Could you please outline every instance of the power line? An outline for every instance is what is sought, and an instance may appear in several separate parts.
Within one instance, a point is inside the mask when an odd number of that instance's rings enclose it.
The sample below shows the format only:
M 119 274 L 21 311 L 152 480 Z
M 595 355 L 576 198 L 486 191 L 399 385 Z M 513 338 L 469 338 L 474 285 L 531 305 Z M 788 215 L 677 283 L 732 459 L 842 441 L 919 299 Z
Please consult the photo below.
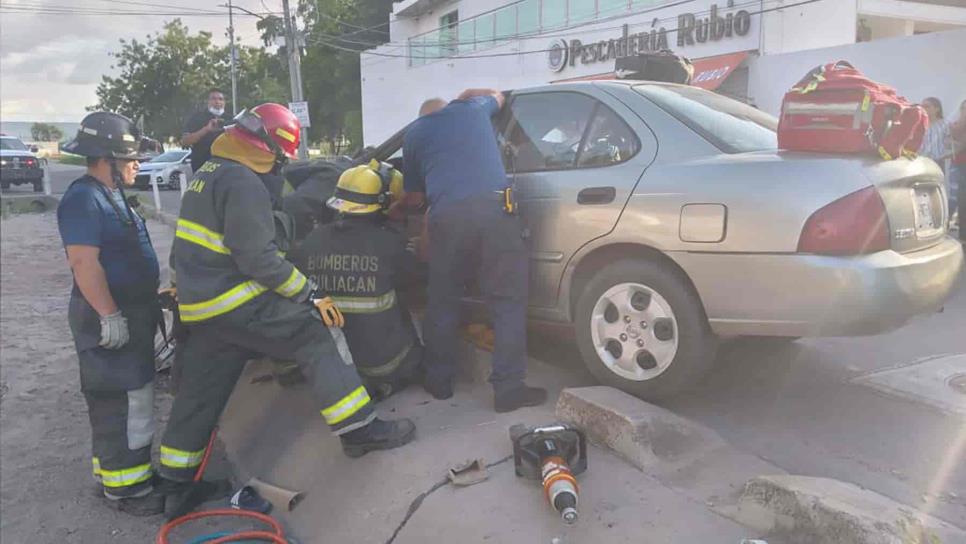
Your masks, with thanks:
M 360 32 L 373 31 L 374 27 L 365 27 L 345 22 L 337 18 L 332 16 L 325 13 L 320 10 L 317 10 L 316 13 L 322 17 L 329 20 L 337 23 L 346 27 L 354 29 Z M 388 35 L 388 32 L 382 31 L 375 31 L 383 34 Z
M 440 60 L 444 59 L 459 60 L 515 56 L 521 55 L 545 53 L 553 49 L 543 49 L 507 52 L 473 55 L 451 55 L 421 56 L 406 54 L 379 53 L 374 51 L 360 50 L 344 47 L 322 40 L 314 40 L 313 43 L 341 51 L 372 56 L 391 58 L 403 58 L 421 60 Z M 760 15 L 815 3 L 824 0 L 803 0 L 796 3 L 750 12 L 748 16 Z M 665 34 L 669 35 L 677 32 L 681 29 L 677 27 L 670 29 L 665 29 Z M 595 29 L 599 31 L 617 29 L 623 29 L 619 27 Z M 516 40 L 515 36 L 502 39 L 504 41 Z M 544 34 L 533 38 L 546 38 L 551 36 Z M 641 26 L 648 23 L 640 23 L 632 26 Z M 492 42 L 487 39 L 487 43 Z M 495 39 L 493 42 L 499 41 Z
M 194 11 L 167 11 L 137 10 L 133 9 L 121 10 L 109 8 L 70 6 L 47 4 L 32 4 L 28 3 L 12 4 L 0 2 L 0 13 L 11 14 L 60 15 L 147 16 L 211 17 L 223 17 L 226 13 L 217 11 L 201 10 L 179 6 L 168 6 L 172 9 L 187 10 Z M 252 12 L 246 14 L 258 17 L 266 15 L 272 15 L 273 13 L 259 14 Z M 104 1 L 121 3 L 121 0 L 100 0 Z M 166 5 L 154 4 L 159 7 Z

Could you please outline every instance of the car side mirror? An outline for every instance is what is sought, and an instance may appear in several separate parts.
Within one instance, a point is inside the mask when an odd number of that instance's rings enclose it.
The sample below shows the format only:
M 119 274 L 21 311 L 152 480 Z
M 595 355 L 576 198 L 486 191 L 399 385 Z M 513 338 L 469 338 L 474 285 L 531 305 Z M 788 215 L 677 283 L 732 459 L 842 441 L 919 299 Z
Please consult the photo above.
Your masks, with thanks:
M 39 147 L 35 145 L 31 145 L 33 146 L 30 146 L 30 150 L 32 153 L 36 153 L 39 151 Z

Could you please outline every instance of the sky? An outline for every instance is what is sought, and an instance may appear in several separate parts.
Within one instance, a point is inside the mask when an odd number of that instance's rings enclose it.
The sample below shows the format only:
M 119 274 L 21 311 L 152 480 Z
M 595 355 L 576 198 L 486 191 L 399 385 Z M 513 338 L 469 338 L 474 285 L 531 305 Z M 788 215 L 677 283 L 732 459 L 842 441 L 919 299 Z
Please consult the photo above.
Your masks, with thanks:
M 166 21 L 179 17 L 193 31 L 206 30 L 212 32 L 215 43 L 227 44 L 228 9 L 219 6 L 228 0 L 0 0 L 0 21 L 0 120 L 12 121 L 78 122 L 86 114 L 85 107 L 96 103 L 95 91 L 102 75 L 114 73 L 109 52 L 118 50 L 120 38 L 144 40 L 147 35 L 160 31 Z M 234 31 L 244 45 L 262 45 L 255 25 L 257 18 L 236 12 Z M 255 12 L 281 12 L 281 0 L 234 0 L 234 4 Z M 224 16 L 159 15 L 200 11 L 222 11 Z M 49 13 L 66 9 L 76 13 Z M 79 15 L 77 11 L 105 13 Z

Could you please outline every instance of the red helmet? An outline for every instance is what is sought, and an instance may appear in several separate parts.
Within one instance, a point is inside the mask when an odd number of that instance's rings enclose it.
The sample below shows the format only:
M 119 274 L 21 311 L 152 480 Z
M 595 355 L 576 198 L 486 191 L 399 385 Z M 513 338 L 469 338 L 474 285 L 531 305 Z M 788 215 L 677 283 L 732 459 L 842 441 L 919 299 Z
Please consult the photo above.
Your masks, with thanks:
M 298 119 L 288 108 L 276 103 L 265 103 L 248 110 L 243 110 L 234 119 L 234 125 L 225 129 L 230 131 L 257 148 L 293 159 L 297 158 L 300 139 L 300 123 Z

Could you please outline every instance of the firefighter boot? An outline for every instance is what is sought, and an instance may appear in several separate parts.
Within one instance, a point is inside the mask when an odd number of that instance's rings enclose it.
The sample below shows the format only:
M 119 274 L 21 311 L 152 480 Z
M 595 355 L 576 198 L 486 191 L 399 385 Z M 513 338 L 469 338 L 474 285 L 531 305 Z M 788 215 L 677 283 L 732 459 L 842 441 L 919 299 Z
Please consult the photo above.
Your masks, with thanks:
M 104 496 L 108 505 L 112 508 L 121 512 L 135 516 L 141 517 L 158 515 L 164 511 L 165 501 L 165 496 L 159 489 L 148 489 L 142 496 L 122 497 L 115 497 L 105 493 Z
M 405 445 L 415 437 L 415 424 L 410 420 L 405 418 L 397 420 L 384 421 L 377 418 L 364 427 L 351 431 L 340 436 L 344 453 L 351 458 L 358 458 L 371 451 L 393 449 Z
M 529 407 L 542 405 L 547 399 L 547 391 L 542 388 L 531 387 L 521 384 L 520 386 L 509 390 L 496 393 L 494 397 L 494 407 L 496 412 L 501 413 L 510 412 L 523 407 Z

